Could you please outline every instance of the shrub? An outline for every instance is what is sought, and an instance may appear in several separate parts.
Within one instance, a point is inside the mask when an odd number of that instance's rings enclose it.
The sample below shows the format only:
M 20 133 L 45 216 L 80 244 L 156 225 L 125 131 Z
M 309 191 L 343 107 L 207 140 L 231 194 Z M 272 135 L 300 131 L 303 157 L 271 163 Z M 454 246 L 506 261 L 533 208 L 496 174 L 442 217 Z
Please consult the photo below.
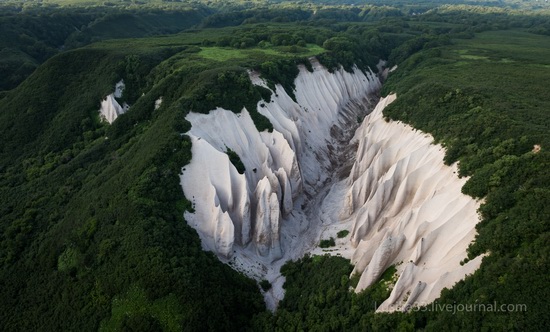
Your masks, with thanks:
M 263 291 L 269 291 L 267 290 L 271 289 L 272 285 L 271 284 L 268 280 L 264 279 L 259 283 Z
M 330 247 L 335 246 L 335 241 L 333 237 L 332 237 L 329 239 L 321 240 L 319 246 L 322 248 L 326 248 Z
M 347 230 L 341 230 L 343 231 L 339 231 L 337 234 L 338 239 L 339 238 L 343 238 L 347 236 L 349 233 L 349 231 Z

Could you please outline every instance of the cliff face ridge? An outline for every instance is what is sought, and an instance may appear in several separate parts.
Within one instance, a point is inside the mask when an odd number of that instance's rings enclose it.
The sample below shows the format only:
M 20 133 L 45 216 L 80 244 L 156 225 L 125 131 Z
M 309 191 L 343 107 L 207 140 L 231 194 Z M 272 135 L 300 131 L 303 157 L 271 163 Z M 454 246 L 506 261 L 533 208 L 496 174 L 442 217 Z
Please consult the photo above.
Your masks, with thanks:
M 187 135 L 191 136 L 193 159 L 182 171 L 181 182 L 185 194 L 196 210 L 185 215 L 187 222 L 198 231 L 205 249 L 215 252 L 222 261 L 258 280 L 267 278 L 273 286 L 265 295 L 268 306 L 273 309 L 284 294 L 279 269 L 286 261 L 302 257 L 306 253 L 325 254 L 318 246 L 320 238 L 336 237 L 336 231 L 347 229 L 351 235 L 337 241 L 337 246 L 329 253 L 350 258 L 355 266 L 354 272 L 362 275 L 355 291 L 362 290 L 377 280 L 388 266 L 398 263 L 399 278 L 390 297 L 380 310 L 396 310 L 398 305 L 426 302 L 436 298 L 443 287 L 449 287 L 479 266 L 479 258 L 461 267 L 466 248 L 475 236 L 477 202 L 459 192 L 464 181 L 453 174 L 456 168 L 443 165 L 444 152 L 440 146 L 433 145 L 431 137 L 403 124 L 384 121 L 381 110 L 396 97 L 393 95 L 379 100 L 380 79 L 371 72 L 365 73 L 357 69 L 350 73 L 340 70 L 331 73 L 315 61 L 312 73 L 302 66 L 295 82 L 294 101 L 279 84 L 272 92 L 271 102 L 258 102 L 257 110 L 271 121 L 274 132 L 258 132 L 247 110 L 243 109 L 239 114 L 218 108 L 207 114 L 190 113 L 186 118 L 193 125 Z M 241 175 L 227 157 L 229 149 L 237 154 L 246 168 Z M 256 73 L 250 72 L 252 83 L 267 86 Z

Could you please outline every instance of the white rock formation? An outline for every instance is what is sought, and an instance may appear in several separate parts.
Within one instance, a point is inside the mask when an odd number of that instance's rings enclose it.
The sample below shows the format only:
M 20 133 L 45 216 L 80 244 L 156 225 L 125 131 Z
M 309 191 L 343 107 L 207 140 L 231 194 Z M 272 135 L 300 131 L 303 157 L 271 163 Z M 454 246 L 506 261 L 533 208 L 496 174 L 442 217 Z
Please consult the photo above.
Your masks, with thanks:
M 258 102 L 258 111 L 270 119 L 274 127 L 273 132 L 257 132 L 246 108 L 237 114 L 218 108 L 207 114 L 190 113 L 187 118 L 193 126 L 188 133 L 193 143 L 193 160 L 183 170 L 181 181 L 186 197 L 192 201 L 196 209 L 195 213 L 186 213 L 186 220 L 199 231 L 204 247 L 219 254 L 220 258 L 256 279 L 267 278 L 274 286 L 266 298 L 272 308 L 283 295 L 279 268 L 286 260 L 300 258 L 304 253 L 317 246 L 320 227 L 306 210 L 318 211 L 312 201 L 319 201 L 318 191 L 331 181 L 349 141 L 359 121 L 374 106 L 381 83 L 372 72 L 364 73 L 356 69 L 352 74 L 339 69 L 333 75 L 313 60 L 313 73 L 302 67 L 296 81 L 295 102 L 281 86 L 277 85 L 269 103 L 264 101 Z M 225 152 L 229 149 L 238 154 L 246 169 L 243 175 L 238 174 Z M 250 72 L 252 83 L 267 86 L 256 73 Z
M 101 102 L 101 106 L 99 111 L 101 118 L 109 123 L 113 123 L 119 115 L 123 114 L 128 110 L 130 106 L 125 103 L 121 106 L 115 98 L 121 98 L 123 91 L 125 87 L 123 80 L 120 80 L 115 86 L 115 91 L 109 95 Z
M 348 178 L 339 186 L 334 187 L 330 195 L 344 196 L 339 216 L 333 216 L 347 226 L 350 232 L 349 245 L 354 249 L 342 252 L 350 258 L 355 267 L 353 272 L 361 275 L 356 291 L 361 291 L 373 284 L 390 265 L 398 264 L 399 278 L 390 296 L 380 307 L 380 311 L 398 310 L 414 304 L 426 304 L 436 299 L 443 287 L 449 287 L 477 269 L 481 261 L 481 256 L 461 266 L 460 262 L 466 257 L 466 249 L 475 236 L 475 225 L 479 220 L 476 211 L 480 204 L 460 191 L 466 180 L 457 178 L 457 165 L 447 166 L 443 164 L 444 150 L 441 146 L 433 144 L 433 138 L 402 123 L 384 121 L 382 114 L 382 109 L 396 98 L 394 94 L 381 100 L 373 112 L 366 117 L 356 132 L 352 142 L 357 144 L 356 157 Z
M 479 266 L 481 257 L 461 266 L 459 262 L 466 257 L 465 250 L 474 237 L 478 203 L 460 192 L 465 179 L 457 179 L 456 166 L 448 167 L 443 164 L 444 151 L 441 146 L 433 145 L 431 137 L 398 122 L 386 122 L 382 117 L 382 109 L 396 97 L 383 98 L 373 112 L 360 121 L 374 106 L 380 86 L 380 80 L 372 73 L 336 71 L 332 74 L 313 60 L 313 73 L 302 67 L 296 80 L 295 101 L 277 84 L 270 102 L 260 101 L 257 110 L 270 120 L 274 128 L 273 132 L 257 132 L 247 109 L 237 114 L 218 108 L 207 114 L 190 113 L 187 118 L 193 126 L 188 133 L 193 143 L 191 163 L 182 170 L 181 183 L 186 196 L 194 205 L 196 211 L 185 216 L 190 225 L 197 229 L 205 249 L 213 251 L 226 263 L 254 278 L 270 280 L 273 287 L 265 295 L 268 306 L 273 309 L 283 296 L 280 268 L 287 260 L 301 258 L 305 253 L 326 254 L 324 250 L 317 247 L 321 238 L 335 237 L 338 230 L 349 229 L 350 235 L 343 239 L 337 239 L 337 245 L 329 253 L 350 258 L 355 266 L 354 272 L 361 275 L 356 291 L 361 291 L 375 282 L 390 265 L 398 263 L 399 278 L 390 296 L 378 310 L 397 310 L 399 306 L 430 302 L 438 297 L 443 287 L 449 287 Z M 247 170 L 240 175 L 225 153 L 228 149 L 235 151 Z M 249 72 L 253 84 L 267 86 L 255 72 Z
M 162 104 L 163 98 L 164 97 L 159 97 L 156 101 L 155 99 L 154 110 L 155 110 L 159 109 Z
M 292 197 L 297 195 L 301 189 L 301 176 L 295 154 L 281 134 L 275 131 L 271 133 L 257 131 L 248 112 L 244 109 L 239 115 L 229 111 L 218 109 L 207 114 L 190 113 L 187 118 L 193 125 L 188 135 L 193 139 L 193 160 L 185 169 L 182 176 L 182 184 L 187 197 L 197 204 L 197 214 L 187 216 L 187 220 L 194 220 L 205 237 L 214 235 L 216 222 L 206 226 L 202 221 L 215 219 L 218 212 L 204 209 L 217 203 L 223 212 L 229 214 L 228 222 L 235 226 L 234 242 L 241 246 L 246 246 L 253 240 L 256 252 L 263 257 L 270 257 L 271 261 L 281 257 L 281 250 L 279 240 L 279 221 L 281 216 L 289 213 L 293 207 Z M 246 168 L 244 175 L 239 174 L 225 153 L 229 148 L 239 155 Z M 207 248 L 216 252 L 219 240 L 215 236 L 211 239 L 202 239 Z M 224 251 L 226 257 L 231 257 L 231 247 Z M 222 174 L 229 173 L 231 177 L 223 178 Z M 212 189 L 204 186 L 209 183 L 213 183 Z

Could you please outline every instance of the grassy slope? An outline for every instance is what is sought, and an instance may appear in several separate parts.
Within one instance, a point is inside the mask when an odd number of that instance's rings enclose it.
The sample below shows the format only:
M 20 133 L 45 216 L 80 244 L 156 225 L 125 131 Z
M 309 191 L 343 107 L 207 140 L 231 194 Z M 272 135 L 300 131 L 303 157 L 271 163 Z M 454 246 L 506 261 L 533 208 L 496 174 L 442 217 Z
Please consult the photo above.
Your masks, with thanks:
M 202 47 L 199 53 L 200 56 L 206 59 L 221 61 L 225 61 L 233 59 L 243 59 L 260 54 L 264 57 L 287 57 L 291 58 L 296 56 L 296 54 L 305 57 L 309 57 L 317 55 L 324 52 L 324 49 L 317 45 L 309 44 L 307 48 L 303 52 L 295 53 L 284 52 L 284 49 L 273 47 L 259 48 L 257 47 L 243 50 L 218 47 Z

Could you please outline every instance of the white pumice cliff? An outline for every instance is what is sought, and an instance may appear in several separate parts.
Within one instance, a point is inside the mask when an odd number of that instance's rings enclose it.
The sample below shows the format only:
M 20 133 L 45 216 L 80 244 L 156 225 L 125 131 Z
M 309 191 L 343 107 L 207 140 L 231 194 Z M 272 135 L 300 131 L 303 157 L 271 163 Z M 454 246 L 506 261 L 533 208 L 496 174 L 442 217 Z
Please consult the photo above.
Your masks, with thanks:
M 312 73 L 301 67 L 296 81 L 295 102 L 280 85 L 273 91 L 270 102 L 258 102 L 258 111 L 270 120 L 274 128 L 273 132 L 258 132 L 246 108 L 238 114 L 218 108 L 207 114 L 190 113 L 186 118 L 191 122 L 192 162 L 182 170 L 181 183 L 185 194 L 196 210 L 185 215 L 187 222 L 198 231 L 205 249 L 215 252 L 222 261 L 258 280 L 267 279 L 274 286 L 265 295 L 267 306 L 273 310 L 284 295 L 282 287 L 284 280 L 278 271 L 286 261 L 302 257 L 305 253 L 322 254 L 328 253 L 318 247 L 320 239 L 335 237 L 338 231 L 346 229 L 351 233 L 343 239 L 337 239 L 337 245 L 329 253 L 351 259 L 355 267 L 354 272 L 362 275 L 355 291 L 360 291 L 373 284 L 390 265 L 397 264 L 399 278 L 390 296 L 378 310 L 393 311 L 406 304 L 425 303 L 437 298 L 442 288 L 449 287 L 479 266 L 481 257 L 461 266 L 467 246 L 474 239 L 478 203 L 459 192 L 465 180 L 456 178 L 456 168 L 443 165 L 444 148 L 434 144 L 431 137 L 399 122 L 386 122 L 382 117 L 382 109 L 396 97 L 383 98 L 375 108 L 381 84 L 377 76 L 357 69 L 350 73 L 340 70 L 330 73 L 314 60 Z M 243 175 L 232 165 L 226 153 L 229 148 L 239 155 L 246 169 Z M 266 85 L 256 73 L 250 72 L 253 84 Z
M 361 275 L 356 291 L 360 291 L 373 284 L 390 265 L 397 264 L 399 278 L 390 296 L 378 310 L 396 310 L 412 304 L 426 304 L 436 299 L 444 287 L 450 287 L 480 266 L 482 256 L 463 265 L 459 264 L 466 256 L 466 249 L 475 236 L 475 225 L 479 221 L 477 213 L 479 203 L 460 192 L 466 180 L 458 178 L 456 165 L 448 166 L 443 164 L 444 150 L 440 145 L 434 145 L 432 137 L 399 122 L 386 122 L 382 115 L 383 108 L 396 99 L 394 94 L 380 100 L 376 108 L 363 122 L 351 142 L 357 145 L 356 157 L 348 178 L 342 182 L 342 187 L 334 187 L 335 194 L 344 197 L 338 216 L 333 216 L 349 226 L 349 243 L 353 249 L 350 257 L 355 267 L 353 272 Z
M 130 107 L 127 103 L 123 103 L 123 105 L 121 105 L 117 102 L 116 98 L 121 98 L 125 87 L 123 80 L 120 80 L 115 86 L 115 91 L 111 94 L 105 97 L 105 99 L 101 101 L 101 105 L 99 111 L 101 118 L 108 122 L 110 124 L 114 122 L 118 116 L 127 112 Z

